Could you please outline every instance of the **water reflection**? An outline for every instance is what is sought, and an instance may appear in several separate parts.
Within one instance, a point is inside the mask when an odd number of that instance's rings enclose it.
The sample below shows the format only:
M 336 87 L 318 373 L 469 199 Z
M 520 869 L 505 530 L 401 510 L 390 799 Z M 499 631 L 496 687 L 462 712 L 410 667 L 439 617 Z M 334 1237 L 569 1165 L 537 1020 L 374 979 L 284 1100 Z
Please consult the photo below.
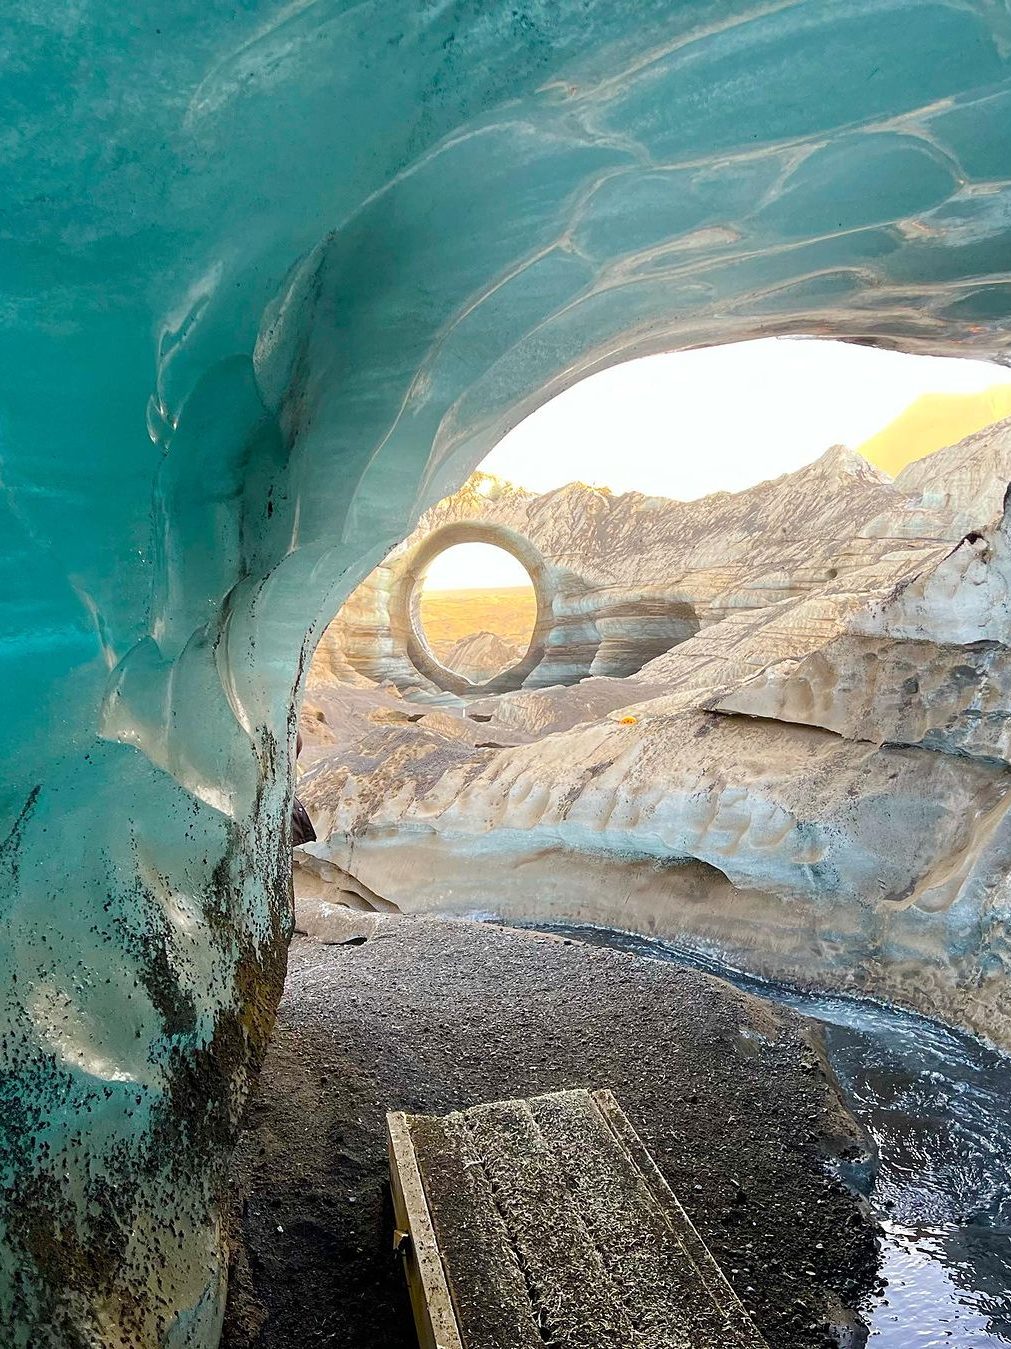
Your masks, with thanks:
M 878 1165 L 870 1191 L 871 1202 L 885 1221 L 884 1269 L 888 1285 L 880 1303 L 867 1311 L 871 1343 L 899 1346 L 963 1346 L 968 1349 L 1011 1343 L 1011 1063 L 973 1039 L 924 1020 L 869 1003 L 781 994 L 779 999 L 825 1023 L 830 1058 L 854 1112 L 871 1132 L 878 1148 Z
M 863 1311 L 870 1346 L 892 1349 L 982 1349 L 1011 1344 L 1011 1060 L 969 1036 L 869 1001 L 808 995 L 746 976 L 690 949 L 626 933 L 557 925 L 550 928 L 592 943 L 701 968 L 822 1022 L 831 1061 L 852 1110 L 874 1139 L 878 1153 L 871 1171 L 850 1178 L 867 1193 L 884 1227 L 882 1274 L 888 1282 L 883 1295 Z

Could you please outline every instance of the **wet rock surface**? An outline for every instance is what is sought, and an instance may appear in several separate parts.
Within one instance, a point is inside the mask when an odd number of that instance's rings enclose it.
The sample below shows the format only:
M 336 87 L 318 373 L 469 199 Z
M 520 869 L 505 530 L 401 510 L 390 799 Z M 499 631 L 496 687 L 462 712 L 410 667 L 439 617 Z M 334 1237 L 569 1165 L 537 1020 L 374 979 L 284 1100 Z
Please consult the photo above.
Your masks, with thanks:
M 483 1101 L 586 1086 L 611 1088 L 774 1349 L 806 1349 L 835 1343 L 831 1330 L 875 1283 L 877 1264 L 874 1233 L 864 1208 L 832 1174 L 841 1157 L 865 1146 L 822 1069 L 820 1043 L 808 1023 L 699 972 L 613 951 L 469 923 L 368 914 L 316 927 L 317 939 L 296 935 L 277 1029 L 233 1166 L 231 1283 L 224 1344 L 230 1349 L 336 1345 L 357 1349 L 406 1349 L 416 1343 L 401 1269 L 391 1253 L 392 1216 L 387 1187 L 384 1119 L 387 1109 L 439 1114 Z

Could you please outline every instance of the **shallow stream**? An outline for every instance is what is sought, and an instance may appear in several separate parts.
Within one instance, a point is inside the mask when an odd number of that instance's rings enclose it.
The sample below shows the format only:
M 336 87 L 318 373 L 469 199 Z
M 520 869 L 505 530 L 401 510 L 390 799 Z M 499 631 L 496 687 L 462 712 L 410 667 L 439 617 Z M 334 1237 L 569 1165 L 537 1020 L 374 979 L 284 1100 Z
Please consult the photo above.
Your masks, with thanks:
M 538 928 L 655 959 L 690 964 L 822 1022 L 830 1059 L 850 1109 L 872 1136 L 878 1153 L 869 1167 L 847 1178 L 867 1195 L 885 1231 L 882 1273 L 888 1283 L 882 1295 L 860 1311 L 869 1329 L 868 1349 L 983 1349 L 1011 1344 L 1011 1060 L 975 1039 L 928 1020 L 866 1000 L 810 994 L 758 980 L 676 944 L 605 929 L 539 924 Z

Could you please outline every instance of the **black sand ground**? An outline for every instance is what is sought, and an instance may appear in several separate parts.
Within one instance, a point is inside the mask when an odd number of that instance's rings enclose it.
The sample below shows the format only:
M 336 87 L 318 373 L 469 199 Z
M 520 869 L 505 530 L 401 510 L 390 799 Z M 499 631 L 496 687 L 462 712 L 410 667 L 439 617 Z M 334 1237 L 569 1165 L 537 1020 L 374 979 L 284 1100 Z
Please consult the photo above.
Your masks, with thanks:
M 873 1230 L 858 1202 L 829 1174 L 832 1163 L 860 1140 L 822 1071 L 817 1043 L 798 1019 L 697 972 L 621 953 L 468 923 L 396 918 L 367 919 L 359 944 L 331 945 L 296 936 L 276 1032 L 233 1169 L 233 1260 L 225 1339 L 227 1349 L 316 1349 L 408 1349 L 416 1344 L 401 1270 L 393 1257 L 383 1117 L 389 1108 L 436 1114 L 482 1101 L 582 1086 L 611 1088 L 774 1349 L 805 1349 L 837 1342 L 829 1326 L 869 1290 L 877 1274 Z

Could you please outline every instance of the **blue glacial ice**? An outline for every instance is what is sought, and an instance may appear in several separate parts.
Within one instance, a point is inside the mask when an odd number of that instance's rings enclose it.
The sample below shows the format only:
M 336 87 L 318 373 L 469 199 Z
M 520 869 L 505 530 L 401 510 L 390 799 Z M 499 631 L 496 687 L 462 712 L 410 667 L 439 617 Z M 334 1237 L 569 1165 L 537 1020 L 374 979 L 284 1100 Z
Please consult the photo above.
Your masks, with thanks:
M 621 359 L 666 349 L 787 332 L 842 337 L 923 352 L 1005 357 L 1011 342 L 1011 14 L 1004 0 L 270 0 L 46 4 L 8 5 L 0 89 L 0 689 L 0 902 L 2 906 L 0 1340 L 9 1346 L 214 1346 L 221 1325 L 222 1271 L 218 1199 L 238 1116 L 280 992 L 290 918 L 287 819 L 295 706 L 312 645 L 344 596 L 522 415 L 571 382 Z

